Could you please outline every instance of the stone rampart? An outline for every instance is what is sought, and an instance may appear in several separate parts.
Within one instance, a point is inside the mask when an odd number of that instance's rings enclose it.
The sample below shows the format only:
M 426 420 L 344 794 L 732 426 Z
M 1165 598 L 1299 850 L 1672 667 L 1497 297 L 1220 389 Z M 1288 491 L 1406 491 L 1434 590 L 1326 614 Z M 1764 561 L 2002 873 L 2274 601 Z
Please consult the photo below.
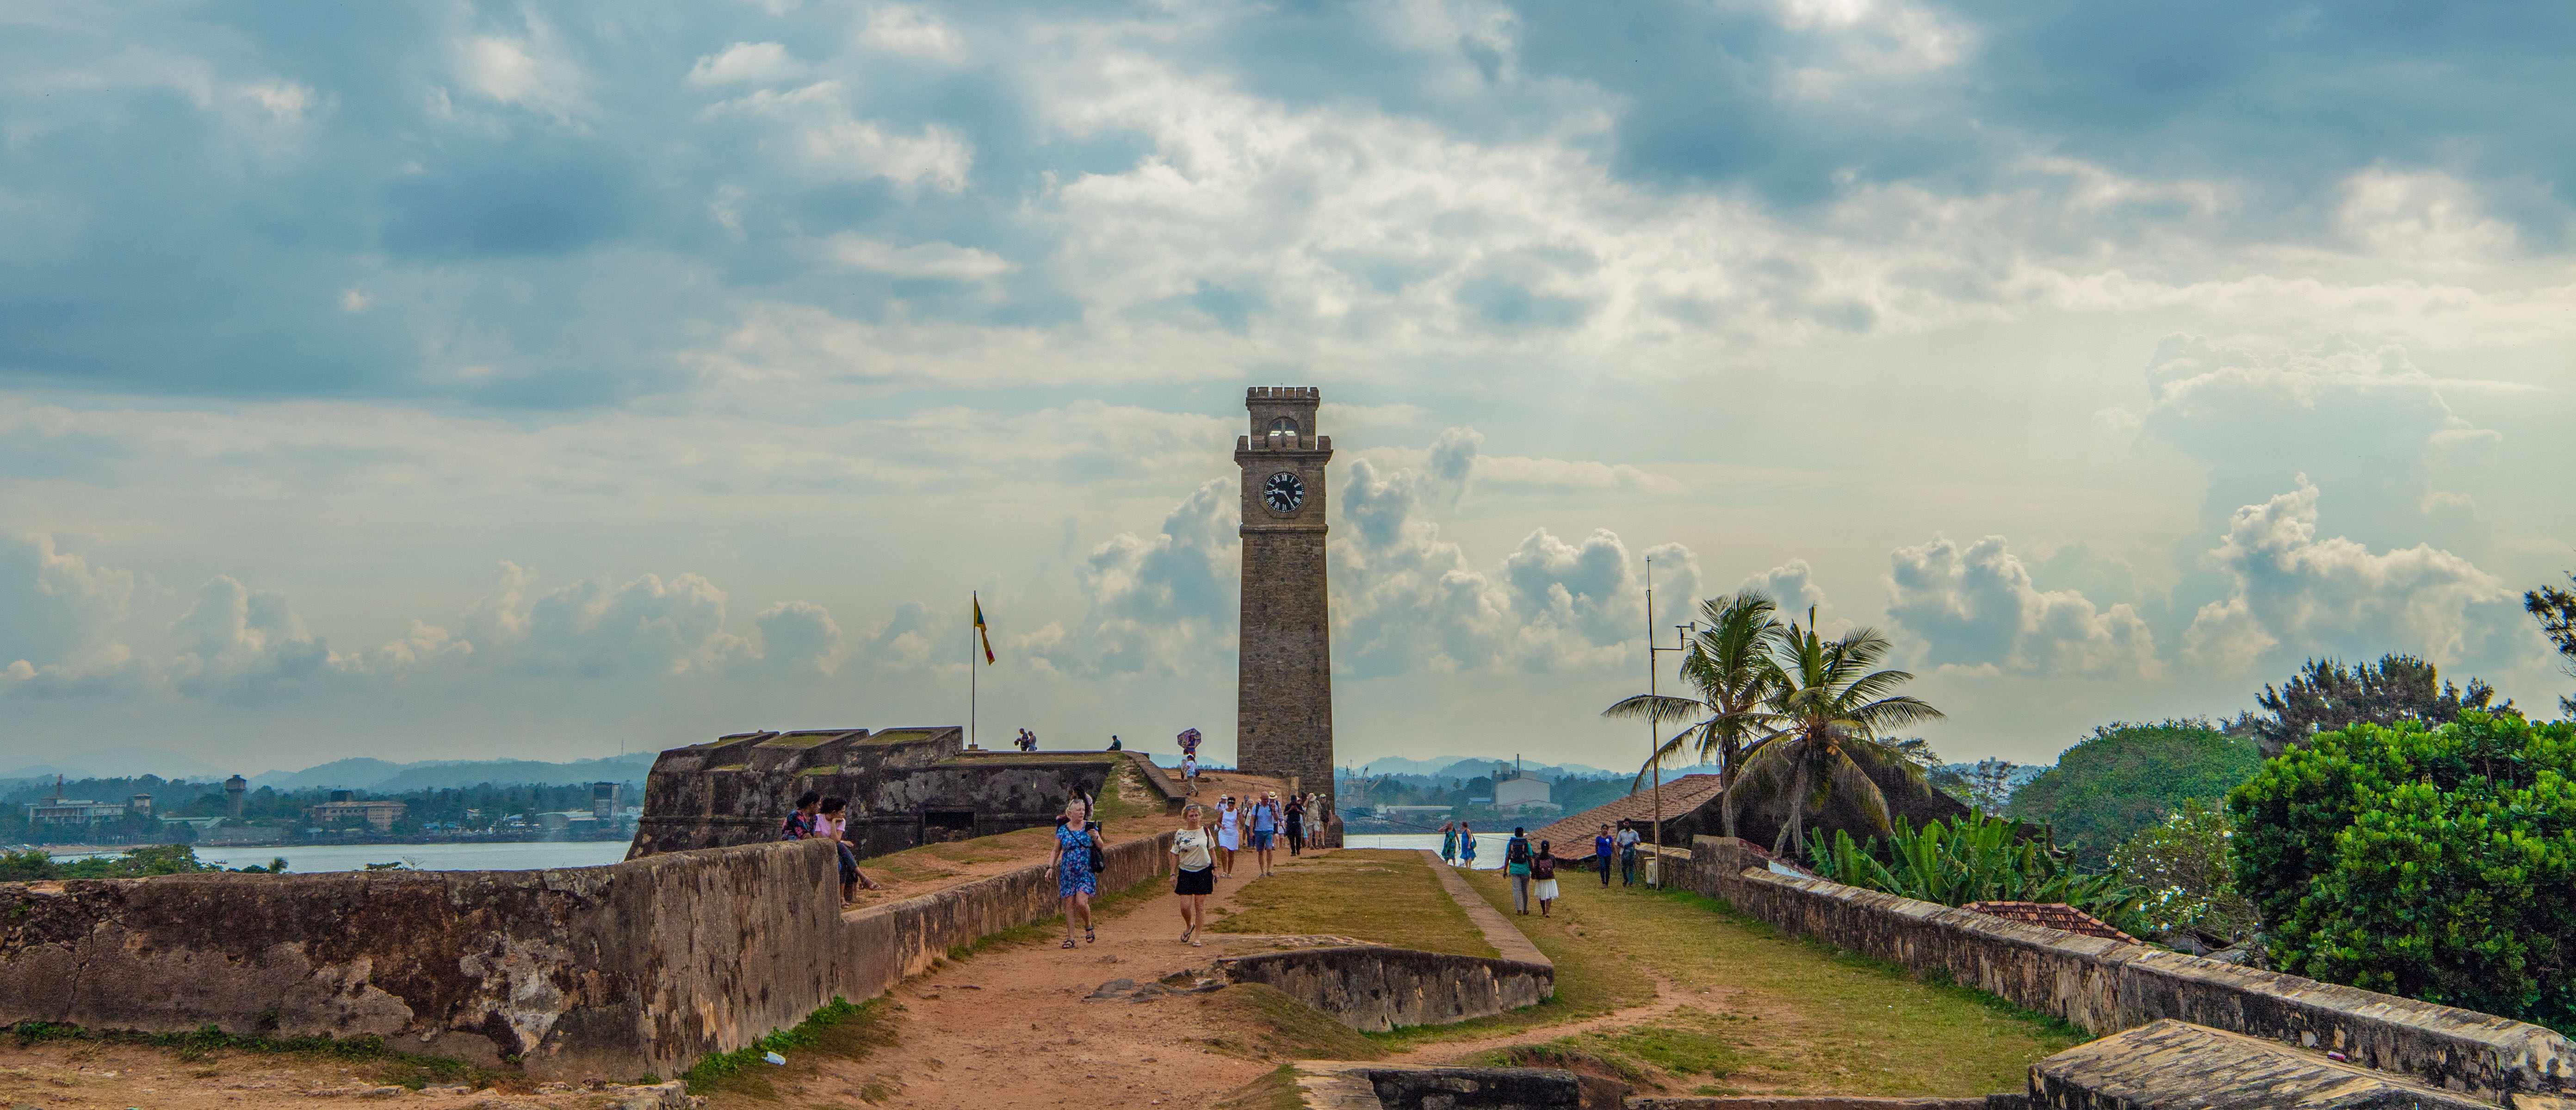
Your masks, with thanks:
M 1553 994 L 1553 967 L 1545 964 L 1368 945 L 1303 949 L 1220 960 L 1217 966 L 1231 981 L 1264 983 L 1333 1016 L 1356 1030 L 1384 1032 L 1397 1027 L 1451 1024 L 1542 1002 Z
M 379 1035 L 396 1049 L 495 1064 L 515 1056 L 535 1078 L 631 1078 L 647 1072 L 669 1075 L 798 1021 L 833 997 L 871 998 L 956 946 L 1055 914 L 1054 885 L 1036 865 L 905 900 L 845 913 L 839 911 L 835 853 L 829 842 L 809 841 L 666 853 L 603 867 L 510 872 L 394 872 L 267 876 L 218 874 L 0 885 L 0 1024 L 32 1020 L 169 1033 L 213 1025 L 235 1035 Z M 1108 848 L 1103 890 L 1122 889 L 1167 871 L 1169 833 Z
M 2576 1086 L 2576 1042 L 2543 1027 L 2470 1011 L 2036 926 L 1820 880 L 1775 873 L 1739 840 L 1695 837 L 1688 860 L 1667 856 L 1664 883 L 1722 900 L 1740 913 L 1781 929 L 1928 974 L 1936 973 L 2104 1035 L 2168 1018 L 2274 1041 L 2343 1053 L 2356 1064 L 2416 1077 L 2437 1086 L 2499 1100 L 2508 1092 L 2562 1092 Z

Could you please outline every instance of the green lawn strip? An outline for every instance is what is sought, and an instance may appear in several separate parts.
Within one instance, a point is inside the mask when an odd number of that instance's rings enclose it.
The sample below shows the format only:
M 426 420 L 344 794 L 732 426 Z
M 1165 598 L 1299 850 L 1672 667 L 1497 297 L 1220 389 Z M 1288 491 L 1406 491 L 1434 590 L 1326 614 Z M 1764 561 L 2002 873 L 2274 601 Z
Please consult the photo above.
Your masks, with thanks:
M 1491 957 L 1499 955 L 1415 851 L 1350 849 L 1302 861 L 1247 884 L 1233 896 L 1237 912 L 1210 925 L 1210 932 L 1235 934 L 1338 935 L 1425 951 Z M 1248 869 L 1251 862 L 1247 851 L 1239 862 Z
M 142 1045 L 173 1050 L 178 1059 L 191 1063 L 208 1061 L 223 1051 L 295 1056 L 370 1064 L 369 1073 L 381 1084 L 419 1089 L 428 1084 L 467 1084 L 479 1089 L 514 1080 L 517 1073 L 487 1070 L 458 1059 L 410 1054 L 387 1048 L 382 1038 L 374 1035 L 341 1038 L 319 1035 L 285 1038 L 231 1035 L 212 1025 L 184 1033 L 152 1033 L 128 1030 L 91 1030 L 68 1024 L 28 1021 L 6 1027 L 21 1047 L 44 1041 L 92 1041 L 101 1043 Z
M 1447 1026 L 1410 1027 L 1370 1036 L 1393 1049 L 1464 1039 L 1477 1039 L 1585 1019 L 1654 1000 L 1653 976 L 1593 938 L 1578 939 L 1564 931 L 1567 924 L 1595 930 L 1585 909 L 1568 900 L 1558 901 L 1554 918 L 1518 917 L 1512 912 L 1507 878 L 1497 871 L 1461 872 L 1471 886 L 1512 923 L 1555 964 L 1555 993 L 1548 1001 L 1502 1014 Z M 1569 873 L 1559 885 L 1571 889 L 1580 873 Z
M 1201 1040 L 1217 1052 L 1251 1060 L 1337 1059 L 1342 1060 L 1370 1060 L 1382 1057 L 1385 1049 L 1330 1015 L 1263 983 L 1240 983 L 1212 995 L 1200 996 L 1199 1007 L 1206 1018 L 1195 1026 L 1219 1031 Z
M 1630 1029 L 1610 1029 L 1563 1039 L 1544 1047 L 1570 1057 L 1595 1059 L 1614 1072 L 1654 1070 L 1707 1094 L 1739 1092 L 1905 1096 L 1966 1096 L 2021 1089 L 2031 1063 L 2089 1038 L 2080 1030 L 1972 989 L 1914 978 L 1892 965 L 1780 935 L 1766 925 L 1736 916 L 1720 902 L 1684 893 L 1562 881 L 1567 897 L 1556 904 L 1558 918 L 1571 918 L 1587 935 L 1578 939 L 1536 918 L 1512 918 L 1559 966 L 1559 990 L 1586 974 L 1559 952 L 1585 950 L 1666 976 L 1690 999 L 1685 1008 Z M 1499 877 L 1479 875 L 1476 886 L 1498 905 L 1508 905 L 1508 888 Z
M 1277 1068 L 1225 1096 L 1213 1105 L 1213 1110 L 1302 1110 L 1307 1105 L 1296 1082 L 1295 1066 L 1283 1063 Z

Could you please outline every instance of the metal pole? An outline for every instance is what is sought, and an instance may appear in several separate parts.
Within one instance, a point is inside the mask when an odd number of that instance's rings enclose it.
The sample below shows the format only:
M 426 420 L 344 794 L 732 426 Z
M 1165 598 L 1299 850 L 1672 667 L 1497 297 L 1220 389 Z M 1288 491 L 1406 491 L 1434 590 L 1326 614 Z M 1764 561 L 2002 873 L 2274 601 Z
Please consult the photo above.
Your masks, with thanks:
M 979 668 L 978 663 L 981 630 L 975 627 L 970 620 L 969 638 L 970 700 L 970 711 L 969 748 L 978 747 L 977 734 L 977 713 Z M 979 607 L 979 592 L 970 591 L 970 612 Z
M 1655 876 L 1655 885 L 1659 886 L 1663 844 L 1662 833 L 1663 812 L 1660 793 L 1660 722 L 1653 717 L 1650 702 L 1649 719 L 1650 739 L 1650 759 L 1653 777 L 1654 843 L 1653 872 Z M 1658 694 L 1655 655 L 1652 642 L 1654 629 L 1651 556 L 1646 561 L 1646 618 L 1650 699 Z

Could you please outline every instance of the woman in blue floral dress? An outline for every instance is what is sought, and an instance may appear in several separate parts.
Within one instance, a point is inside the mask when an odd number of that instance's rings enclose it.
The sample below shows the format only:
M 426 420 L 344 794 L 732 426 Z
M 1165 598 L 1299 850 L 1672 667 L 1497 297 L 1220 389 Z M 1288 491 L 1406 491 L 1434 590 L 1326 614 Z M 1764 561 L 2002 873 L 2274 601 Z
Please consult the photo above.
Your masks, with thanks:
M 1055 828 L 1056 846 L 1051 868 L 1057 879 L 1068 932 L 1061 947 L 1069 949 L 1077 947 L 1073 934 L 1075 920 L 1079 915 L 1086 942 L 1096 941 L 1089 900 L 1098 893 L 1098 878 L 1091 868 L 1090 851 L 1096 835 L 1088 829 L 1089 810 L 1084 800 L 1078 795 L 1068 802 L 1064 821 Z

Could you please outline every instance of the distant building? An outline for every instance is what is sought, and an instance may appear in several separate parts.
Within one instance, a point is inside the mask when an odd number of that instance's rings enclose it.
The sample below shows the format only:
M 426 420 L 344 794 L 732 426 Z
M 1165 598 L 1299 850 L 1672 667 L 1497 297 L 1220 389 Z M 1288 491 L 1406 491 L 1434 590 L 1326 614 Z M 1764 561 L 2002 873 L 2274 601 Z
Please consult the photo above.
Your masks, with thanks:
M 120 818 L 126 813 L 126 805 L 117 803 L 102 803 L 84 799 L 67 799 L 59 796 L 24 804 L 29 825 L 91 825 Z
M 365 800 L 355 799 L 353 791 L 332 791 L 332 800 L 309 808 L 308 815 L 314 825 L 326 828 L 342 826 L 361 821 L 377 832 L 390 832 L 394 822 L 406 814 L 407 804 L 399 801 L 377 799 Z
M 243 817 L 244 800 L 247 789 L 247 781 L 237 774 L 228 778 L 223 785 L 227 801 L 227 816 L 237 822 Z
M 593 795 L 592 814 L 596 820 L 605 822 L 615 819 L 622 796 L 622 784 L 611 782 L 592 783 Z
M 1494 808 L 1507 810 L 1555 812 L 1561 808 L 1551 801 L 1551 784 L 1544 779 L 1523 774 L 1516 758 L 1514 766 L 1497 766 L 1494 776 Z

